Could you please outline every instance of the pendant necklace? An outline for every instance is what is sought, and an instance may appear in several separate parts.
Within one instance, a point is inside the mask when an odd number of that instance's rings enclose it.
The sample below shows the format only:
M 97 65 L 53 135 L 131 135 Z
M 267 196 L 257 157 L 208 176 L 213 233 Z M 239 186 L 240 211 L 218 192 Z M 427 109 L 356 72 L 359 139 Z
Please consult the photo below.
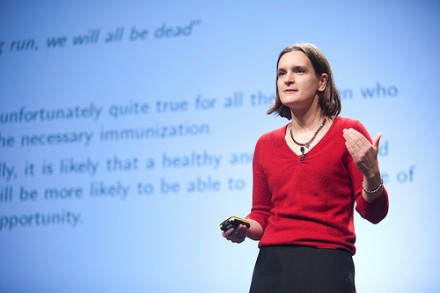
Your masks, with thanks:
M 292 123 L 290 126 L 290 135 L 292 140 L 296 145 L 300 146 L 300 150 L 302 154 L 301 156 L 303 160 L 305 157 L 305 148 L 303 147 L 309 148 L 311 144 L 314 140 L 319 132 L 324 126 L 327 120 L 325 117 L 322 123 L 316 131 L 310 140 L 304 143 L 299 142 L 294 139 L 292 128 Z

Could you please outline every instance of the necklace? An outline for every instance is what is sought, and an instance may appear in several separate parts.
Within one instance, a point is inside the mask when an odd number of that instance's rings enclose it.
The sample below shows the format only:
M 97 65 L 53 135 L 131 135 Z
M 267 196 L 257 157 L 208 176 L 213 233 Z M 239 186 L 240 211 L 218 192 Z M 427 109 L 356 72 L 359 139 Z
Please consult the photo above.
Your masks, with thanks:
M 304 149 L 303 147 L 309 148 L 311 143 L 313 142 L 319 132 L 324 126 L 327 120 L 325 117 L 322 123 L 318 129 L 316 131 L 310 140 L 304 143 L 297 142 L 294 138 L 292 129 L 292 125 L 290 125 L 290 135 L 293 142 L 298 145 L 301 146 L 301 150 L 304 154 Z

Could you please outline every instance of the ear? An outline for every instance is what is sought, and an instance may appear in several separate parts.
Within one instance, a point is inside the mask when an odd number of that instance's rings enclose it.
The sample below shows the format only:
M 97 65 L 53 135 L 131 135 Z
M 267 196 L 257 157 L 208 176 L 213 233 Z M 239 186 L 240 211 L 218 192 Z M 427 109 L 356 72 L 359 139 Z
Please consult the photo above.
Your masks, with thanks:
M 327 73 L 323 73 L 320 77 L 318 86 L 318 90 L 319 92 L 323 92 L 326 88 L 327 83 L 328 79 L 328 75 Z

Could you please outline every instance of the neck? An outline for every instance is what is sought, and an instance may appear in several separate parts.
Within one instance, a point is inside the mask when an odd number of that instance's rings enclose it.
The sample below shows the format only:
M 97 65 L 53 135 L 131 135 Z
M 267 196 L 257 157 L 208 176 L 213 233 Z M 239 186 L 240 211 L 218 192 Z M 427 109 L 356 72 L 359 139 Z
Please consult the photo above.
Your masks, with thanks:
M 313 100 L 308 106 L 291 108 L 291 112 L 292 124 L 294 130 L 301 130 L 309 128 L 321 123 L 324 117 L 324 115 L 318 103 L 318 95 Z
M 324 116 L 321 111 L 317 111 L 313 113 L 306 113 L 303 115 L 294 115 L 293 110 L 292 113 L 292 118 L 291 127 L 292 127 L 294 131 L 298 132 L 305 131 L 312 128 L 312 129 L 316 128 L 316 126 L 321 124 L 324 118 Z
M 300 130 L 306 128 L 312 127 L 317 124 L 318 124 L 323 120 L 324 116 L 318 102 L 319 98 L 317 94 L 314 99 L 310 101 L 310 103 L 306 105 L 296 105 L 290 108 L 292 121 L 292 125 L 294 126 L 294 129 Z

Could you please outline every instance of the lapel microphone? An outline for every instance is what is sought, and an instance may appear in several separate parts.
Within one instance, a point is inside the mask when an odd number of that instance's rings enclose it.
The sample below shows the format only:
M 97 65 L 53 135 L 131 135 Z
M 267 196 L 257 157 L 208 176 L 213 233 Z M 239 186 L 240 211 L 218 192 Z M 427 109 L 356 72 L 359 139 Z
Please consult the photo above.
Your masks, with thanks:
M 301 155 L 301 160 L 304 160 L 306 156 L 305 152 L 305 148 L 302 146 L 301 146 L 300 150 L 302 154 Z

